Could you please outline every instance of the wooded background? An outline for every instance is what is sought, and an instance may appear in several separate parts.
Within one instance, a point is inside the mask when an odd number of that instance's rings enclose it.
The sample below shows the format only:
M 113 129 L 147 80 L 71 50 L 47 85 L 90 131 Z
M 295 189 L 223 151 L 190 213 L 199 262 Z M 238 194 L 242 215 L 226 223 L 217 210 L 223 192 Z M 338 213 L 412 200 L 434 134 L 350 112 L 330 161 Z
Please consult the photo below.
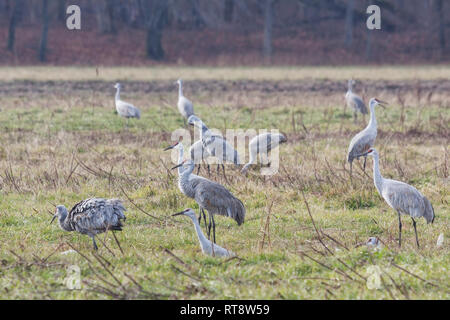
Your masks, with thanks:
M 17 0 L 0 0 L 0 64 L 5 65 L 53 64 L 58 65 L 145 65 L 149 64 L 242 65 L 274 64 L 281 65 L 325 65 L 386 63 L 395 64 L 430 63 L 449 63 L 450 1 L 438 0 L 258 0 Z M 366 26 L 366 9 L 371 3 L 381 7 L 382 30 L 368 30 Z M 68 30 L 66 26 L 66 7 L 72 4 L 80 5 L 81 11 L 81 30 Z

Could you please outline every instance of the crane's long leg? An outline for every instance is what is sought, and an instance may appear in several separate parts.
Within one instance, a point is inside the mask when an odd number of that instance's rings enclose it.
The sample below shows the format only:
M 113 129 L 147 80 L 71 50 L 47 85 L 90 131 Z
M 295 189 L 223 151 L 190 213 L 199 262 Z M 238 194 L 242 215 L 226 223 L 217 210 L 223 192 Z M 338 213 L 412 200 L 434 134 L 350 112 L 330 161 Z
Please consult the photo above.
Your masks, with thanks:
M 365 173 L 366 164 L 367 156 L 364 156 L 363 172 L 364 171 Z
M 92 238 L 93 246 L 95 251 L 96 250 L 97 252 L 98 248 L 98 247 L 95 240 L 95 236 L 90 237 Z
M 213 234 L 213 243 L 216 243 L 215 230 L 215 224 L 214 215 L 210 215 L 212 216 L 212 220 Z
M 197 172 L 197 176 L 199 174 L 200 170 L 201 164 L 198 164 Z
M 411 218 L 413 222 L 413 226 L 415 231 L 416 241 L 417 247 L 420 248 L 419 243 L 417 232 L 416 225 L 416 220 L 415 222 L 414 218 L 411 217 Z
M 398 213 L 399 227 L 399 247 L 401 247 L 401 235 L 402 227 L 401 216 L 399 212 L 396 213 Z
M 208 211 L 209 215 L 209 223 L 207 228 L 208 240 L 211 240 L 210 237 L 211 228 L 212 224 L 212 214 L 209 212 Z
M 350 163 L 350 180 L 352 184 L 352 160 Z

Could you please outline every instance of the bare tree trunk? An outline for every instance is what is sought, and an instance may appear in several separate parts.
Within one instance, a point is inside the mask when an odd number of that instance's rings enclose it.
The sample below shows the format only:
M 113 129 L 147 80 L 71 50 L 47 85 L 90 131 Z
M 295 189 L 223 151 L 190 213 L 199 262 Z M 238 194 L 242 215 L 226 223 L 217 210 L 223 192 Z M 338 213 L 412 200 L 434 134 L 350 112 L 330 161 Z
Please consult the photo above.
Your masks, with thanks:
M 444 13 L 443 6 L 444 5 L 442 0 L 436 0 L 436 8 L 438 16 L 438 32 L 439 44 L 441 52 L 441 56 L 444 57 L 446 44 L 445 39 L 445 25 L 443 11 Z
M 16 0 L 15 3 L 13 11 L 11 15 L 11 16 L 9 24 L 8 36 L 7 49 L 10 51 L 14 51 L 15 37 L 15 32 L 18 21 L 20 18 L 22 13 L 23 7 L 23 0 Z
M 265 0 L 264 7 L 264 14 L 265 18 L 264 27 L 263 53 L 264 59 L 265 57 L 266 62 L 270 62 L 272 57 L 272 39 L 273 17 L 273 0 Z
M 234 0 L 225 0 L 224 7 L 224 21 L 228 23 L 231 23 L 233 19 L 234 5 Z
M 96 13 L 98 29 L 99 29 L 100 33 L 105 34 L 115 34 L 117 31 L 114 22 L 114 7 L 115 1 L 113 2 L 110 0 L 95 0 L 94 3 Z
M 42 62 L 46 61 L 47 46 L 48 30 L 49 21 L 48 12 L 48 0 L 43 0 L 42 3 L 42 19 L 43 25 L 41 39 L 39 51 L 39 60 Z
M 347 3 L 346 13 L 345 28 L 345 44 L 348 48 L 351 47 L 353 39 L 353 25 L 354 11 L 354 7 L 355 3 L 354 0 L 348 0 Z
M 66 19 L 66 0 L 58 0 L 58 6 L 57 11 L 58 21 L 64 23 Z
M 164 59 L 165 52 L 162 46 L 162 34 L 163 30 L 166 25 L 167 21 L 168 9 L 168 2 L 165 0 L 144 0 L 143 6 L 144 10 L 144 14 L 146 21 L 147 32 L 146 41 L 146 48 L 147 56 L 151 59 L 159 61 Z

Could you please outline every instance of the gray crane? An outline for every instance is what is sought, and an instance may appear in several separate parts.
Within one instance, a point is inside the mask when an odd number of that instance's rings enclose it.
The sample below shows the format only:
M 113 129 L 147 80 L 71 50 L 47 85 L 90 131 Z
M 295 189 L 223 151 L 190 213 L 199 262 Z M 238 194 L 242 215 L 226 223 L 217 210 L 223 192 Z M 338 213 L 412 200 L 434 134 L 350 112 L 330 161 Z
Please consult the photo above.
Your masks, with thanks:
M 184 148 L 181 142 L 182 141 L 177 141 L 177 142 L 170 146 L 164 149 L 164 151 L 170 150 L 173 149 L 177 149 L 179 153 L 178 160 L 178 165 L 182 164 L 184 159 Z M 178 184 L 179 189 L 182 193 L 188 197 L 194 198 L 191 193 L 186 192 L 190 189 L 186 189 L 181 183 L 181 176 L 184 171 L 184 167 L 179 165 L 178 169 L 178 173 L 179 177 Z M 197 175 L 191 174 L 189 177 L 190 181 L 192 179 L 196 180 L 197 179 L 206 179 L 202 177 Z M 200 215 L 198 219 L 199 223 L 201 222 L 201 218 L 202 216 L 200 211 Z M 206 226 L 206 219 L 204 216 L 205 228 Z
M 256 161 L 257 155 L 260 155 L 260 160 L 262 164 L 268 164 L 268 154 L 272 149 L 276 148 L 279 144 L 287 142 L 287 138 L 283 134 L 269 133 L 264 133 L 254 137 L 249 143 L 249 162 L 242 168 L 241 172 L 245 175 L 252 164 L 253 165 Z M 265 159 L 262 159 L 264 155 Z
M 127 120 L 127 126 L 128 128 L 128 123 L 130 118 L 135 118 L 140 119 L 140 117 L 141 113 L 139 109 L 133 105 L 127 102 L 120 100 L 120 95 L 121 85 L 120 83 L 116 83 L 114 87 L 117 89 L 115 97 L 115 104 L 117 113 L 122 117 L 126 118 Z
M 201 130 L 201 138 L 203 146 L 210 155 L 218 159 L 219 163 L 222 167 L 224 176 L 226 180 L 224 162 L 229 162 L 234 163 L 235 166 L 238 167 L 240 163 L 238 152 L 234 149 L 232 145 L 226 141 L 223 137 L 219 135 L 213 134 L 200 118 L 194 115 L 189 117 L 188 122 L 189 124 L 194 126 Z
M 215 244 L 215 226 L 214 215 L 217 214 L 229 217 L 233 219 L 240 225 L 244 222 L 246 210 L 242 202 L 223 186 L 217 183 L 202 177 L 200 178 L 192 178 L 191 175 L 195 167 L 195 163 L 191 160 L 186 160 L 171 169 L 175 169 L 181 166 L 185 166 L 179 180 L 179 185 L 183 193 L 197 202 L 200 208 L 200 215 L 202 213 L 206 224 L 206 219 L 204 211 L 206 209 L 209 214 L 209 223 L 207 228 L 208 238 L 210 238 L 211 226 L 213 230 L 213 241 Z
M 177 105 L 178 109 L 180 113 L 183 117 L 183 120 L 186 126 L 186 121 L 190 116 L 194 114 L 194 111 L 192 102 L 186 98 L 183 94 L 183 80 L 179 78 L 176 82 L 177 85 L 178 83 L 179 89 L 179 95 Z
M 361 97 L 352 92 L 352 87 L 355 83 L 355 81 L 351 79 L 349 80 L 348 81 L 348 90 L 345 96 L 346 102 L 346 106 L 352 109 L 353 109 L 354 120 L 356 123 L 357 117 L 357 113 L 359 112 L 363 114 L 367 114 L 368 112 L 367 108 L 363 101 Z
M 424 196 L 414 187 L 405 183 L 396 180 L 386 179 L 381 175 L 379 167 L 379 156 L 377 150 L 372 148 L 362 155 L 368 155 L 373 157 L 374 169 L 373 167 L 374 184 L 379 193 L 384 199 L 390 207 L 394 209 L 398 214 L 399 226 L 399 245 L 401 248 L 401 234 L 402 228 L 401 215 L 409 215 L 413 222 L 417 246 L 419 248 L 419 243 L 416 226 L 415 218 L 424 217 L 427 223 L 433 223 L 435 216 L 434 210 L 429 200 Z
M 375 108 L 378 104 L 384 108 L 387 103 L 382 101 L 375 98 L 372 98 L 369 103 L 371 116 L 370 120 L 366 128 L 353 137 L 350 143 L 348 150 L 347 160 L 350 164 L 350 178 L 352 174 L 352 163 L 355 158 L 359 159 L 360 155 L 367 151 L 369 149 L 374 146 L 377 134 L 377 122 L 375 112 Z M 364 157 L 364 171 L 366 164 L 366 157 Z
M 171 215 L 176 216 L 183 215 L 189 217 L 192 221 L 194 225 L 201 248 L 203 253 L 208 255 L 220 257 L 228 257 L 232 255 L 232 253 L 226 249 L 221 247 L 207 239 L 201 230 L 200 225 L 196 217 L 194 210 L 189 208 L 181 212 Z
M 82 234 L 85 234 L 92 238 L 93 245 L 95 250 L 99 250 L 94 237 L 98 234 L 103 233 L 109 230 L 116 231 L 121 231 L 123 226 L 121 220 L 126 220 L 124 213 L 125 209 L 121 201 L 117 199 L 89 198 L 90 199 L 83 200 L 73 206 L 69 213 L 64 205 L 58 205 L 56 208 L 56 212 L 51 221 L 51 223 L 58 217 L 60 228 L 66 231 L 76 231 Z

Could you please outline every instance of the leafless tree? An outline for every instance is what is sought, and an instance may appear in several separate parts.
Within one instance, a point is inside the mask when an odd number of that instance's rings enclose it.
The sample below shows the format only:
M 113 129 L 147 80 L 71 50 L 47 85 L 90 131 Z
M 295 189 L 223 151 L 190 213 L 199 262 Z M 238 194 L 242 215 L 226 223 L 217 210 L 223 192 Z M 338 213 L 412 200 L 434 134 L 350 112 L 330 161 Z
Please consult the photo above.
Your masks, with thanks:
M 49 23 L 48 6 L 48 0 L 42 0 L 42 24 L 43 24 L 40 44 L 39 51 L 39 60 L 42 62 L 46 61 L 47 48 L 48 32 Z
M 21 17 L 23 9 L 23 0 L 16 0 L 14 6 L 13 10 L 11 14 L 9 23 L 8 36 L 7 49 L 10 51 L 14 51 L 15 37 L 15 32 L 17 24 Z

